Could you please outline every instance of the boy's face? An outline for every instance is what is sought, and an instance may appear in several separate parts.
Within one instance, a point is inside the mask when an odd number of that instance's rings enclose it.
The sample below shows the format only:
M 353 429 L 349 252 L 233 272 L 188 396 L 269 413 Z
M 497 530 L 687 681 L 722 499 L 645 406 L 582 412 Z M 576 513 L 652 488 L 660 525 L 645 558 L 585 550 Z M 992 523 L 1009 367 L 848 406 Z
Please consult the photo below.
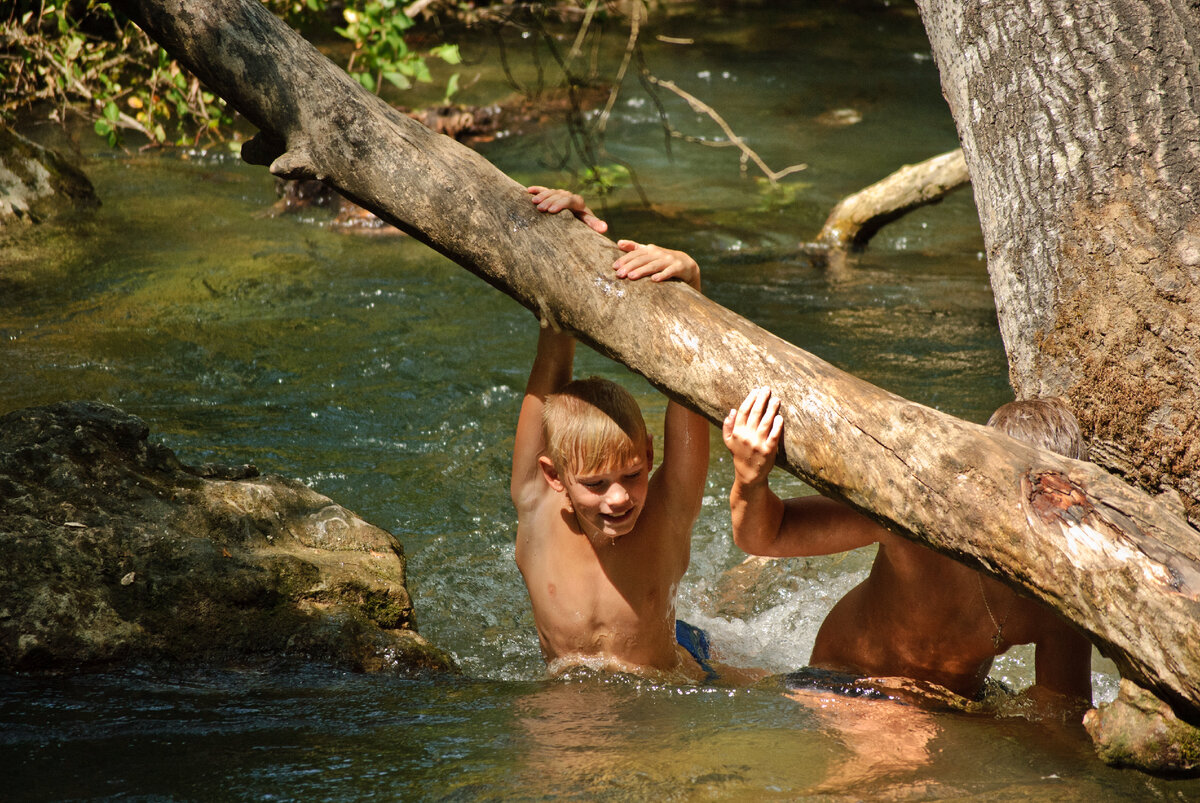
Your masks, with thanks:
M 606 470 L 560 477 L 579 524 L 587 536 L 614 539 L 632 531 L 645 504 L 652 456 L 648 446 L 647 454 L 632 461 Z

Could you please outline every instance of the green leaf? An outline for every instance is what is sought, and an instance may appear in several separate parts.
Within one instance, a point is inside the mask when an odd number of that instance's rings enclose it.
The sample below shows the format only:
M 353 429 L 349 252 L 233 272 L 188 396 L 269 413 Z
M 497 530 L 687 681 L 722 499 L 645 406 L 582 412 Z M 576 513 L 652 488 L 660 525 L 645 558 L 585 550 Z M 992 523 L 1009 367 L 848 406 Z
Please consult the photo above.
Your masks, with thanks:
M 402 74 L 398 72 L 388 71 L 382 73 L 383 78 L 398 88 L 404 90 L 409 89 L 412 85 L 410 81 Z
M 440 45 L 431 49 L 430 54 L 439 58 L 449 64 L 457 64 L 461 63 L 461 56 L 458 45 L 450 44 L 446 45 Z
M 458 90 L 459 78 L 459 73 L 452 74 L 447 82 L 446 90 L 443 99 L 443 103 L 449 103 L 454 94 L 456 94 Z

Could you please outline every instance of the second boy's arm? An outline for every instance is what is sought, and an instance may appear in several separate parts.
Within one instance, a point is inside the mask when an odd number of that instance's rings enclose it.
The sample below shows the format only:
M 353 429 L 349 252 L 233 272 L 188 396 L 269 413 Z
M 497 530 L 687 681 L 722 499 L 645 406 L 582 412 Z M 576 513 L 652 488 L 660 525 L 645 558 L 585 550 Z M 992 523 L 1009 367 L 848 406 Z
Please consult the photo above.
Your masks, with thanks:
M 735 474 L 730 494 L 733 539 L 738 546 L 749 554 L 778 557 L 823 555 L 850 550 L 873 543 L 886 536 L 886 530 L 848 506 L 818 495 L 782 500 L 768 487 L 768 475 L 775 462 L 783 420 L 778 414 L 779 402 L 766 387 L 750 391 L 740 408 L 730 411 L 723 424 L 723 438 L 733 457 Z

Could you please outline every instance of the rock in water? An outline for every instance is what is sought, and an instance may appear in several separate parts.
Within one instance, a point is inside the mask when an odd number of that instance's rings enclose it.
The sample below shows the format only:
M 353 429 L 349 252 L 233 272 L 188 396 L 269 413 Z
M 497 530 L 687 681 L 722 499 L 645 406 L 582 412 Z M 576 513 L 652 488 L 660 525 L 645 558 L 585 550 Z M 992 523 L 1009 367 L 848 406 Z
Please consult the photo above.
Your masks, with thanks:
M 99 201 L 90 182 L 82 172 L 57 153 L 31 142 L 0 124 L 0 229 L 13 222 L 34 223 L 41 221 L 64 209 L 81 208 L 92 208 L 99 205 Z
M 1135 768 L 1146 772 L 1171 776 L 1200 776 L 1200 729 L 1178 719 L 1168 705 L 1146 690 L 1122 678 L 1117 699 L 1087 712 L 1083 723 L 1092 739 L 1099 757 L 1109 765 Z
M 94 402 L 65 402 L 0 415 L 0 671 L 71 671 L 131 662 L 164 661 L 226 665 L 293 658 L 324 661 L 355 670 L 400 672 L 456 671 L 451 658 L 417 634 L 401 544 L 389 533 L 370 524 L 301 483 L 276 476 L 260 476 L 252 466 L 194 468 L 183 465 L 169 449 L 149 442 L 146 423 L 114 407 Z

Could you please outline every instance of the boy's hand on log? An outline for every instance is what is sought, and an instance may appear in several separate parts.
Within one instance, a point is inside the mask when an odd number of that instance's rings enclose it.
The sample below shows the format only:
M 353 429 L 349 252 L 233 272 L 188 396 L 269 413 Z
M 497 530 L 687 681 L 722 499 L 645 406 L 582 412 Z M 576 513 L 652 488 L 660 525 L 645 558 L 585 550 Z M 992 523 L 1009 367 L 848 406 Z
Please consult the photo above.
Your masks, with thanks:
M 754 485 L 765 482 L 774 463 L 783 422 L 782 416 L 778 415 L 779 400 L 773 397 L 769 388 L 763 387 L 751 391 L 738 409 L 730 410 L 723 423 L 722 432 L 725 444 L 733 456 L 736 481 L 744 485 Z
M 599 219 L 586 204 L 582 196 L 563 189 L 549 188 L 537 185 L 527 187 L 527 191 L 532 195 L 532 201 L 540 211 L 552 214 L 565 210 L 570 210 L 576 217 L 598 233 L 605 233 L 608 227 L 606 222 Z
M 614 262 L 613 268 L 619 278 L 634 280 L 649 276 L 652 281 L 660 282 L 673 279 L 683 281 L 698 291 L 701 289 L 700 270 L 696 261 L 684 252 L 665 248 L 651 244 L 644 245 L 630 240 L 619 240 L 617 246 L 626 253 Z

